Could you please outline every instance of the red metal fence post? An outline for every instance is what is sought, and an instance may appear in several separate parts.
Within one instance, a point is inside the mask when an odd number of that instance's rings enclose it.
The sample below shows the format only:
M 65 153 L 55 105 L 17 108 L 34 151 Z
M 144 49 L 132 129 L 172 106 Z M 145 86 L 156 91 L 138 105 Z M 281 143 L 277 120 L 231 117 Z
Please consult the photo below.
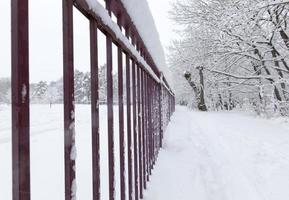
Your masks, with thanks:
M 132 182 L 133 178 L 132 169 L 133 168 L 132 164 L 132 140 L 131 133 L 132 135 L 131 124 L 131 118 L 132 120 L 131 111 L 131 78 L 130 73 L 131 75 L 131 70 L 129 54 L 126 54 L 126 90 L 127 94 L 126 98 L 127 104 L 127 143 L 128 163 L 128 189 L 129 195 L 128 193 L 129 200 L 132 200 L 133 198 L 133 187 Z M 127 39 L 129 36 L 129 32 L 127 28 L 126 30 L 126 35 Z
M 153 81 L 154 80 L 150 79 L 151 83 L 151 91 L 150 95 L 152 100 L 151 105 L 151 169 L 153 169 L 154 165 L 154 96 L 155 98 L 154 90 L 154 86 Z
M 156 95 L 155 88 L 155 83 L 153 79 L 151 80 L 152 82 L 152 95 L 151 93 L 152 97 L 152 169 L 154 168 L 155 162 L 155 143 L 156 145 L 155 140 L 155 129 L 156 131 L 155 127 L 156 119 L 155 107 L 156 109 L 155 104 Z
M 157 96 L 156 89 L 156 84 L 154 80 L 153 81 L 153 166 L 155 165 L 156 155 L 156 137 L 157 139 L 156 135 L 157 133 L 156 124 L 158 121 L 157 122 L 156 108 L 157 110 L 156 103 Z
M 138 163 L 137 140 L 137 105 L 136 83 L 136 65 L 134 59 L 132 62 L 132 79 L 133 97 L 133 123 L 134 143 L 133 141 L 134 145 L 134 184 L 135 200 L 138 200 Z
M 148 172 L 147 179 L 149 182 L 150 178 L 150 171 L 151 167 L 150 163 L 151 159 L 150 155 L 151 151 L 150 146 L 150 132 L 151 134 L 150 125 L 150 121 L 151 117 L 150 112 L 150 103 L 151 99 L 149 95 L 150 91 L 149 77 L 147 73 L 146 76 L 146 91 L 147 107 L 147 165 L 148 169 L 147 174 Z
M 159 112 L 159 83 L 155 81 L 155 89 L 156 95 L 155 99 L 156 97 L 155 104 L 155 114 L 156 118 L 155 121 L 156 119 L 155 125 L 156 123 L 155 130 L 155 146 L 156 150 L 155 157 L 155 161 L 157 160 L 159 149 L 160 140 L 159 139 L 160 131 L 159 124 L 160 120 L 159 122 L 159 115 L 160 117 Z
M 143 163 L 142 162 L 143 170 L 143 181 L 144 189 L 148 188 L 147 187 L 146 182 L 146 128 L 145 126 L 146 122 L 146 118 L 145 101 L 145 85 L 144 76 L 144 72 L 145 71 L 141 70 L 141 88 L 142 108 L 142 142 L 142 148 L 143 146 L 142 153 L 143 151 L 142 155 Z
M 160 84 L 158 89 L 159 91 L 159 101 L 158 99 L 159 103 L 159 134 L 160 132 L 159 137 L 159 147 L 162 148 L 162 139 L 163 133 L 162 118 L 162 112 L 163 114 L 162 107 L 162 85 Z
M 114 168 L 115 170 L 114 155 L 114 130 L 113 109 L 113 85 L 112 64 L 112 40 L 111 38 L 108 34 L 106 37 L 107 58 L 107 107 L 108 127 L 108 154 L 109 160 L 108 158 L 109 176 L 109 198 L 110 200 L 114 200 L 115 198 L 115 173 Z
M 115 162 L 114 155 L 114 130 L 113 109 L 113 76 L 112 72 L 113 68 L 112 53 L 112 39 L 111 35 L 107 34 L 106 37 L 106 50 L 107 72 L 107 116 L 108 124 L 107 122 L 108 128 L 108 157 L 109 179 L 109 200 L 114 200 L 115 198 L 115 165 L 114 160 Z M 111 16 L 111 0 L 107 0 L 105 1 L 106 5 L 106 9 L 107 9 L 110 16 Z
M 148 92 L 149 88 L 148 83 L 148 76 L 146 71 L 144 75 L 145 81 L 145 105 L 146 121 L 145 126 L 146 132 L 145 139 L 146 145 L 145 143 L 146 149 L 146 171 L 147 173 L 146 180 L 149 181 L 149 177 L 150 173 L 149 174 L 150 167 L 149 146 L 149 132 L 150 134 L 149 127 L 149 97 Z
M 155 86 L 155 95 L 156 93 L 155 98 L 155 163 L 158 155 L 159 141 L 159 116 L 158 111 L 159 107 L 158 102 L 159 98 L 158 97 L 159 93 L 158 88 L 158 83 L 155 81 L 154 80 Z
M 127 123 L 127 155 L 128 165 L 127 169 L 128 177 L 128 199 L 131 200 L 133 199 L 133 195 L 132 178 L 132 152 L 131 133 L 131 92 L 130 88 L 131 84 L 130 79 L 130 65 L 129 56 L 130 55 L 126 54 L 126 105 Z
M 29 136 L 30 132 L 29 85 L 29 31 L 28 20 L 29 22 L 28 13 L 28 0 L 11 0 L 11 21 L 12 33 L 11 37 L 12 57 L 12 109 L 12 159 L 13 181 L 13 200 L 30 200 L 30 140 Z
M 142 151 L 142 123 L 141 106 L 141 85 L 140 72 L 140 68 L 137 64 L 136 66 L 137 80 L 137 94 L 138 108 L 137 112 L 138 126 L 138 151 L 139 155 L 138 159 L 139 163 L 139 187 L 140 197 L 142 200 L 143 196 L 143 174 L 142 169 L 143 171 L 142 164 Z
M 148 76 L 148 96 L 150 97 L 149 100 L 149 105 L 148 109 L 149 117 L 148 127 L 149 133 L 149 174 L 151 175 L 152 171 L 152 167 L 153 161 L 152 163 L 153 153 L 153 122 L 152 120 L 153 116 L 152 110 L 153 112 L 153 101 L 152 84 L 151 77 Z
M 123 68 L 122 51 L 121 47 L 118 47 L 118 94 L 119 114 L 119 135 L 120 159 L 120 190 L 121 200 L 125 200 L 125 149 L 124 130 L 124 117 L 123 98 Z M 118 18 L 118 22 L 120 27 L 121 28 L 119 20 L 121 18 Z
M 91 71 L 91 107 L 92 135 L 92 163 L 93 185 L 93 199 L 96 200 L 100 200 L 100 158 L 99 129 L 99 98 L 98 87 L 99 89 L 98 82 L 98 44 L 97 25 L 96 21 L 92 18 L 90 20 L 90 43 Z
M 63 73 L 64 95 L 64 130 L 65 152 L 65 200 L 71 200 L 76 198 L 76 192 L 75 169 L 75 157 L 76 153 L 75 142 L 75 132 L 74 95 L 74 69 L 73 46 L 73 0 L 63 0 Z

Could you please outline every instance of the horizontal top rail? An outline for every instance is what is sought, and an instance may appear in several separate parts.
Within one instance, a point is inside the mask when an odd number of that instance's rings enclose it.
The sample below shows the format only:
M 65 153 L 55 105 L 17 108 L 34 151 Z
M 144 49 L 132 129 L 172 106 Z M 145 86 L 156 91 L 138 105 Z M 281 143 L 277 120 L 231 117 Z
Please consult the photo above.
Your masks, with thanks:
M 90 1 L 94 3 L 90 5 L 89 5 L 86 0 L 75 0 L 75 5 L 83 14 L 89 18 L 92 17 L 96 20 L 99 30 L 100 30 L 105 34 L 109 34 L 117 45 L 121 46 L 121 47 L 125 52 L 129 53 L 132 58 L 137 62 L 142 65 L 149 74 L 158 82 L 160 82 L 159 76 L 152 69 L 129 41 L 123 34 L 117 24 L 113 22 L 106 9 L 98 2 L 94 0 Z
M 165 63 L 165 59 L 162 47 L 160 42 L 158 33 L 154 25 L 154 22 L 149 10 L 146 0 L 137 0 L 139 1 L 131 0 L 111 0 L 111 11 L 117 16 L 121 16 L 122 20 L 122 26 L 130 28 L 137 45 L 138 45 L 140 50 L 146 55 L 146 60 L 150 66 L 151 66 L 155 72 L 159 76 L 164 67 Z M 142 28 L 143 24 L 146 24 L 147 28 Z
M 160 77 L 160 71 L 152 57 L 152 56 L 149 52 L 149 51 L 140 34 L 137 28 L 133 22 L 133 21 L 124 6 L 121 0 L 109 0 L 111 1 L 110 5 L 110 9 L 114 14 L 115 16 L 120 17 L 120 21 L 122 26 L 129 29 L 130 31 L 132 40 L 134 41 L 137 47 L 144 56 L 146 61 L 151 67 L 157 76 Z
M 158 82 L 160 82 L 161 75 L 162 73 L 157 66 L 138 31 L 126 9 L 123 4 L 121 0 L 105 0 L 108 8 L 106 9 L 96 0 L 75 0 L 75 5 L 84 15 L 88 17 L 93 16 L 98 23 L 98 27 L 104 34 L 108 33 L 117 44 L 121 46 L 123 50 L 131 54 L 133 58 L 143 66 L 147 72 L 149 72 L 154 79 Z M 113 13 L 118 19 L 118 24 L 114 23 L 109 15 L 109 11 Z M 129 40 L 123 33 L 120 28 L 121 26 L 128 32 L 132 42 L 132 45 Z M 165 77 L 163 77 L 163 82 L 170 91 L 172 91 Z
M 168 85 L 168 84 L 164 78 L 164 77 L 162 74 L 160 79 L 162 84 L 166 89 L 172 96 L 176 96 L 175 95 Z
M 166 67 L 166 63 L 163 49 L 160 41 L 158 32 L 154 24 L 154 20 L 150 12 L 150 9 L 147 3 L 147 0 L 137 0 L 139 1 L 131 0 L 111 0 L 113 6 L 111 9 L 117 17 L 121 13 L 127 13 L 123 15 L 128 17 L 122 17 L 122 27 L 132 27 L 133 32 L 137 35 L 136 40 L 139 41 L 141 48 L 148 54 L 148 58 L 146 60 L 150 66 L 157 69 L 161 73 L 157 76 L 162 77 L 162 81 L 171 92 L 173 94 L 172 90 L 166 78 L 167 72 Z M 143 27 L 144 19 L 150 23 L 145 23 L 147 27 L 145 28 L 139 29 L 139 27 Z M 130 21 L 128 26 L 125 21 Z M 119 5 L 113 5 L 117 3 Z

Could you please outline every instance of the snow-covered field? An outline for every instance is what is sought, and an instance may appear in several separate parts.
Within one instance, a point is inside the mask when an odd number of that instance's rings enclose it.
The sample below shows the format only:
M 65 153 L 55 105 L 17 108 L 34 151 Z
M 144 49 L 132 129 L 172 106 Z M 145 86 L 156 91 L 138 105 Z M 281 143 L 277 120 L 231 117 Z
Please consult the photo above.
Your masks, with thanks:
M 37 200 L 64 200 L 64 157 L 63 144 L 64 139 L 63 132 L 63 105 L 53 105 L 51 109 L 48 105 L 31 105 L 31 183 L 32 199 Z M 76 135 L 77 157 L 76 163 L 77 171 L 77 196 L 79 200 L 87 200 L 92 199 L 92 181 L 91 140 L 91 128 L 90 105 L 76 105 Z M 11 116 L 10 114 L 11 108 L 7 106 L 0 106 L 0 197 L 1 200 L 7 200 L 11 199 L 11 193 L 12 189 L 11 182 L 12 175 L 11 168 Z M 100 106 L 100 126 L 101 136 L 100 134 L 101 144 L 100 151 L 101 157 L 101 187 L 102 199 L 108 199 L 108 174 L 107 165 L 108 161 L 107 150 L 107 125 L 106 106 Z M 115 152 L 116 156 L 116 196 L 119 196 L 119 167 L 119 159 L 118 152 Z M 115 122 L 115 146 L 118 150 L 118 126 Z M 117 106 L 115 106 L 115 116 L 114 121 L 118 122 L 117 113 Z
M 164 149 L 160 153 L 148 190 L 145 195 L 145 200 L 190 200 L 194 199 L 199 200 L 288 200 L 289 196 L 289 120 L 284 119 L 278 120 L 272 120 L 260 119 L 240 113 L 211 113 L 191 112 L 184 108 L 178 107 L 166 132 Z
M 210 113 L 193 112 L 182 107 L 178 107 L 166 132 L 164 147 L 161 151 L 149 185 L 149 190 L 145 192 L 145 200 L 189 200 L 193 199 L 202 200 L 287 200 L 289 195 L 289 124 L 286 119 L 276 120 L 269 120 L 257 118 L 243 113 L 230 112 Z M 53 105 L 51 109 L 48 105 L 31 105 L 31 176 L 32 200 L 64 200 L 63 141 L 63 112 L 62 105 Z M 77 176 L 77 195 L 79 200 L 92 200 L 91 161 L 90 110 L 90 105 L 76 105 Z M 0 105 L 0 199 L 7 200 L 11 199 L 11 174 L 10 107 Z M 103 200 L 108 200 L 107 163 L 106 111 L 105 106 L 101 106 L 101 158 L 102 180 L 101 187 Z M 119 186 L 119 179 L 115 185 Z M 116 171 L 117 178 L 120 172 Z M 117 132 L 115 136 L 117 142 Z

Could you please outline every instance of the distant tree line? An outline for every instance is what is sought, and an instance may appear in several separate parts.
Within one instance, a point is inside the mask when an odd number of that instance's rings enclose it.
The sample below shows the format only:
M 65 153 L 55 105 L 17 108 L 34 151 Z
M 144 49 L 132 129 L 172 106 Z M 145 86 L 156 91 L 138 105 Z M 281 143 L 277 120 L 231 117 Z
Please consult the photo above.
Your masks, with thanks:
M 59 80 L 47 82 L 48 81 L 40 81 L 37 83 L 30 83 L 30 102 L 36 104 L 56 104 L 63 103 L 63 78 L 60 78 Z M 82 72 L 78 70 L 75 70 L 74 75 L 74 84 L 75 92 L 74 90 L 75 98 L 75 103 L 80 104 L 89 104 L 91 100 L 90 96 L 91 92 L 90 81 L 91 81 L 90 72 Z M 10 78 L 0 78 L 0 104 L 11 104 L 11 82 Z M 107 95 L 106 72 L 106 65 L 104 65 L 99 68 L 99 72 L 98 76 L 99 80 L 99 103 L 103 105 L 106 101 Z M 118 91 L 117 74 L 115 74 L 113 78 L 114 80 L 113 89 L 114 87 L 114 96 L 116 96 Z M 114 99 L 117 101 L 117 98 Z

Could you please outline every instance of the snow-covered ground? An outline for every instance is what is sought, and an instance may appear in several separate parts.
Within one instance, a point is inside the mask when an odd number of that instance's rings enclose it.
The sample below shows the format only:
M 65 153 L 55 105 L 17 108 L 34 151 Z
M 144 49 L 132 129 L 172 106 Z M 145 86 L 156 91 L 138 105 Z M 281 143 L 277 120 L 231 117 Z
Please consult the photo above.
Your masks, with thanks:
M 63 105 L 53 105 L 51 109 L 49 105 L 31 105 L 31 190 L 32 200 L 64 200 L 64 153 L 63 146 L 64 142 L 63 127 Z M 91 128 L 90 105 L 76 105 L 76 136 L 77 158 L 76 162 L 77 174 L 77 199 L 82 200 L 87 200 L 92 199 L 92 178 Z M 0 200 L 8 200 L 12 199 L 11 194 L 12 189 L 11 152 L 11 107 L 0 105 Z M 107 134 L 107 125 L 106 106 L 100 106 L 100 136 L 101 142 L 100 146 L 101 164 L 101 196 L 104 200 L 108 199 L 108 175 Z M 116 196 L 119 196 L 119 160 L 118 151 L 115 152 L 116 158 Z M 115 115 L 114 119 L 115 123 L 115 148 L 119 149 L 118 130 L 117 106 L 115 106 Z
M 182 107 L 178 107 L 166 132 L 164 146 L 160 153 L 149 184 L 149 190 L 145 192 L 145 200 L 239 200 L 287 200 L 289 195 L 289 124 L 286 119 L 274 120 L 261 119 L 242 113 L 231 112 L 209 113 L 194 112 Z M 31 176 L 32 200 L 64 200 L 63 125 L 63 112 L 62 105 L 53 105 L 51 109 L 48 105 L 31 105 Z M 92 200 L 91 161 L 90 110 L 90 105 L 76 105 L 77 169 L 77 195 L 79 200 Z M 10 107 L 0 105 L 0 200 L 11 200 L 11 178 Z M 101 163 L 102 177 L 101 182 L 102 200 L 108 200 L 107 163 L 106 108 L 101 105 Z M 115 134 L 116 142 L 119 139 Z M 119 179 L 115 185 L 119 185 Z M 118 191 L 115 196 L 119 197 Z M 116 171 L 118 177 L 120 172 Z
M 148 190 L 145 194 L 145 200 L 190 200 L 194 199 L 199 200 L 287 200 L 289 196 L 289 125 L 288 120 L 273 120 L 259 119 L 255 117 L 240 113 L 227 112 L 217 113 L 209 113 L 193 112 L 181 107 L 178 107 L 166 132 L 164 149 L 160 153 Z

